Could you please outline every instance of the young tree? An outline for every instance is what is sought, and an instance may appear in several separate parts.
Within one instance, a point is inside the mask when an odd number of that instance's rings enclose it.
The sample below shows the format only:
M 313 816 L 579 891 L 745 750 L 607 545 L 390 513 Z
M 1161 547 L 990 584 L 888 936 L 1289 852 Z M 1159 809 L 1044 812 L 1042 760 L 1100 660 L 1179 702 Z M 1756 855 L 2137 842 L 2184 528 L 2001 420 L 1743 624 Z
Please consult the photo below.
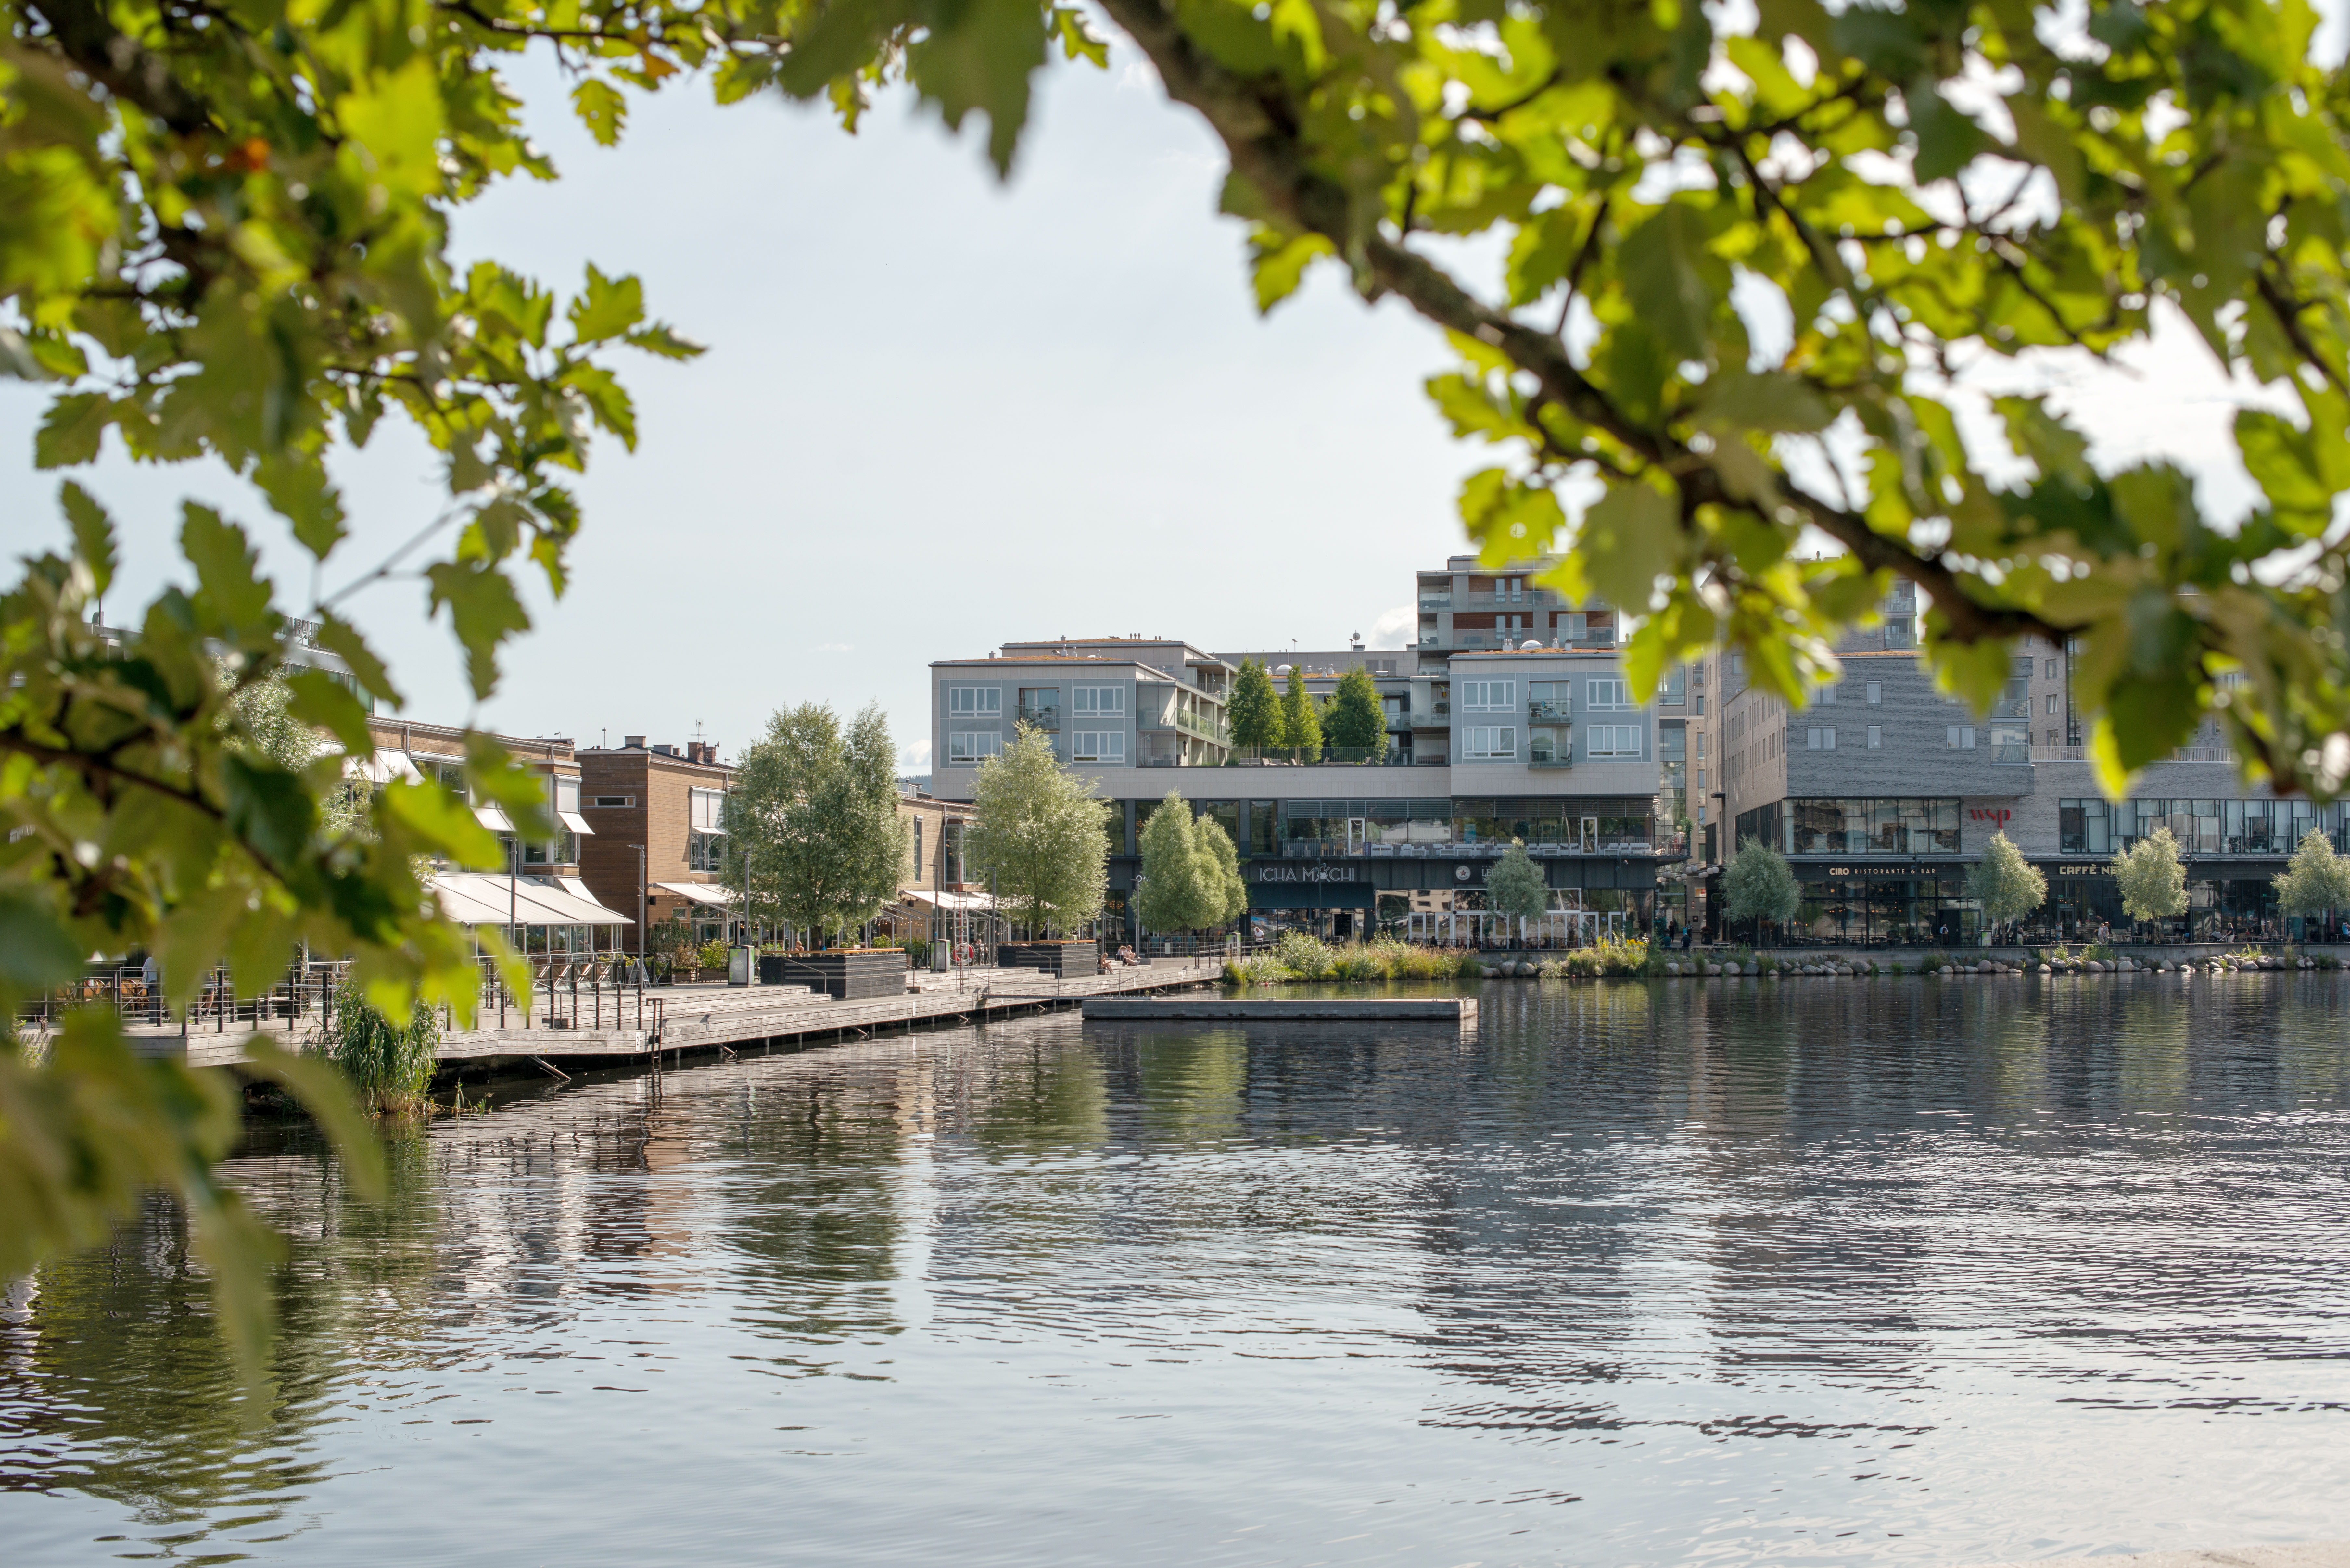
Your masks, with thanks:
M 964 837 L 966 858 L 978 876 L 988 880 L 1017 923 L 1038 936 L 1055 925 L 1065 929 L 1096 918 L 1103 904 L 1107 883 L 1103 821 L 1107 804 L 1090 794 L 1090 784 L 1059 766 L 1049 734 L 1022 723 L 1011 746 L 982 763 L 974 783 L 974 817 Z
M 1968 869 L 1967 881 L 1968 893 L 1981 904 L 1985 919 L 1995 929 L 2039 908 L 2046 898 L 2045 877 L 2023 858 L 2020 851 L 2002 831 L 1995 834 L 1987 846 L 1982 859 Z
M 1210 919 L 1204 924 L 1221 926 L 1241 919 L 1248 908 L 1247 888 L 1239 865 L 1236 846 L 1222 826 L 1212 818 L 1201 817 L 1193 827 L 1201 859 L 1208 868 L 1205 877 L 1215 895 L 1209 907 Z
M 2286 913 L 2308 916 L 2350 908 L 2350 858 L 2335 854 L 2328 835 L 2320 829 L 2304 833 L 2287 868 L 2274 878 L 2273 888 L 2279 909 Z
M 1293 664 L 1282 701 L 1284 744 L 1294 750 L 1299 761 L 1310 763 L 1318 759 L 1323 741 L 1323 733 L 1318 711 L 1305 687 L 1302 670 Z
M 2116 857 L 2112 864 L 2125 912 L 2134 920 L 2161 920 L 2177 917 L 2188 909 L 2185 870 L 2178 856 L 2176 840 L 2166 826 L 2141 838 L 2126 852 Z
M 1191 805 L 1171 789 L 1150 815 L 1139 836 L 1140 862 L 1136 909 L 1144 929 L 1160 932 L 1188 930 L 1217 923 L 1223 903 L 1223 891 L 1211 863 L 1202 855 Z
M 1743 840 L 1724 868 L 1723 880 L 1726 914 L 1732 919 L 1752 919 L 1782 924 L 1793 918 L 1801 906 L 1801 889 L 1787 861 L 1774 849 L 1755 837 Z
M 1326 731 L 1328 743 L 1336 748 L 1384 750 L 1388 732 L 1386 719 L 1376 687 L 1367 672 L 1358 668 L 1347 672 L 1340 680 L 1327 711 Z
M 1515 839 L 1486 877 L 1487 900 L 1493 909 L 1517 919 L 1532 919 L 1548 909 L 1551 893 L 1543 869 L 1533 861 L 1522 841 Z
M 1253 659 L 1244 659 L 1235 679 L 1228 709 L 1234 746 L 1252 748 L 1277 747 L 1284 744 L 1280 699 L 1264 667 Z
M 833 939 L 870 919 L 897 898 L 907 831 L 898 813 L 894 746 L 879 704 L 868 704 L 846 733 L 829 706 L 809 703 L 775 712 L 762 739 L 743 750 L 724 808 L 727 829 L 723 880 L 729 888 L 742 889 L 748 857 L 751 919 Z

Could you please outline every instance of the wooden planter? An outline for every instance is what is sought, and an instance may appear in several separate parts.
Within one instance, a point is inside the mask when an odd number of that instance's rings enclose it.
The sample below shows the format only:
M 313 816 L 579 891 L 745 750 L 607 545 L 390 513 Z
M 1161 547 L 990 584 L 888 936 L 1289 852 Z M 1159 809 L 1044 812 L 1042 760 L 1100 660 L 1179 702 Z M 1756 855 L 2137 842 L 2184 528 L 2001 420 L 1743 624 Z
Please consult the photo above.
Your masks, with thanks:
M 757 964 L 761 983 L 805 985 L 837 999 L 864 999 L 900 995 L 905 990 L 906 955 L 902 948 L 839 950 L 795 954 L 761 956 Z
M 1037 941 L 1000 944 L 996 959 L 999 967 L 1022 967 L 1038 969 L 1056 979 L 1095 975 L 1098 971 L 1098 944 L 1093 940 L 1060 941 Z

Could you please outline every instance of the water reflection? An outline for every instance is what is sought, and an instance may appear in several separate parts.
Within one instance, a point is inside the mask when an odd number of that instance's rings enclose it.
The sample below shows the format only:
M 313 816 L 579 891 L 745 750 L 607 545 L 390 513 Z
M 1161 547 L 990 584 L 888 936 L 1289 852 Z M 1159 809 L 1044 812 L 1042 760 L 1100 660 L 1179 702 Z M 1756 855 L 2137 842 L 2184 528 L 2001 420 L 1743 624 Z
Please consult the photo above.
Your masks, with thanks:
M 302 1133 L 258 1132 L 238 1178 L 294 1239 L 267 1407 L 240 1411 L 175 1212 L 158 1202 L 104 1251 L 46 1270 L 0 1303 L 0 1533 L 16 1562 L 577 1558 L 585 1562 L 1937 1562 L 2340 1532 L 2350 1341 L 2340 1283 L 2350 1079 L 2344 989 L 2324 975 L 2258 980 L 1489 986 L 1479 1031 L 1080 1026 L 1066 1017 L 516 1094 L 497 1109 L 395 1139 L 390 1203 L 356 1204 Z

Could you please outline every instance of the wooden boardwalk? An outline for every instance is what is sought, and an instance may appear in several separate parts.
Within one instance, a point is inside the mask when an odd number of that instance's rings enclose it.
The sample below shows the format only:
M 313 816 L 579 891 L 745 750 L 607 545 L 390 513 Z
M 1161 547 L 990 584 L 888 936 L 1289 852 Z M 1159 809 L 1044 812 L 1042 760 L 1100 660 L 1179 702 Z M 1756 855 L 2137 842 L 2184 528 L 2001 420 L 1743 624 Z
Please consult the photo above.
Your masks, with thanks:
M 743 1045 L 872 1035 L 881 1031 L 982 1021 L 1080 1004 L 1087 997 L 1146 994 L 1197 987 L 1220 979 L 1222 961 L 1217 958 L 1118 968 L 1107 974 L 1061 980 L 1034 970 L 990 969 L 952 975 L 915 974 L 919 989 L 883 998 L 837 1001 L 797 986 L 733 987 L 706 983 L 645 990 L 647 1011 L 659 999 L 659 1028 L 522 1027 L 519 1012 L 510 1014 L 515 1025 L 446 1032 L 437 1055 L 446 1064 L 482 1064 L 534 1060 L 566 1065 L 622 1064 L 629 1057 L 692 1054 Z M 197 1064 L 230 1064 L 244 1059 L 244 1042 L 256 1033 L 296 1044 L 314 1024 L 300 1020 L 233 1023 L 224 1029 L 133 1023 L 127 1031 L 145 1049 L 159 1054 L 180 1054 Z M 633 992 L 621 1016 L 635 1019 Z

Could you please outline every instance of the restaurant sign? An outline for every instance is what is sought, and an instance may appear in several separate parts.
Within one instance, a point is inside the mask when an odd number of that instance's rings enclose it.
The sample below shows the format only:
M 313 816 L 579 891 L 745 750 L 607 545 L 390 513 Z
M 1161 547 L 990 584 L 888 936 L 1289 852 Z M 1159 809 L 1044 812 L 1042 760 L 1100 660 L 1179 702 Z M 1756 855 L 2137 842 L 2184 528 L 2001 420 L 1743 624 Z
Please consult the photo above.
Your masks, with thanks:
M 1357 867 L 1351 865 L 1334 865 L 1324 863 L 1309 863 L 1300 864 L 1276 863 L 1256 866 L 1257 880 L 1267 883 L 1350 883 L 1357 880 Z

